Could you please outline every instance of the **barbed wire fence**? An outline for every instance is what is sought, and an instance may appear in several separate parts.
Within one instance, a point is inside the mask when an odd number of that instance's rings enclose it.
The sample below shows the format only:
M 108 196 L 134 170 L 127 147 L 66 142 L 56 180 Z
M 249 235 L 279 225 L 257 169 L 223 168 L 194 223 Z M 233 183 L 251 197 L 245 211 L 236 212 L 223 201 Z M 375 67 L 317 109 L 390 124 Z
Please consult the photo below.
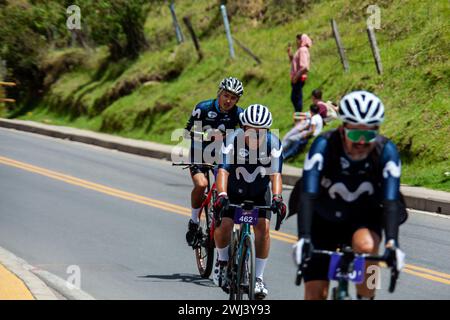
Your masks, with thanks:
M 350 71 L 350 63 L 367 65 L 371 64 L 375 64 L 377 72 L 380 76 L 383 72 L 380 53 L 375 36 L 374 27 L 367 22 L 367 27 L 368 41 L 358 45 L 348 46 L 344 46 L 343 41 L 339 33 L 337 22 L 331 18 L 331 33 L 336 42 L 337 52 L 345 73 Z M 222 3 L 219 8 L 222 18 L 228 44 L 230 59 L 236 59 L 236 54 L 234 48 L 235 44 L 242 49 L 245 54 L 259 65 L 265 61 L 269 61 L 273 63 L 285 63 L 289 60 L 284 58 L 276 59 L 263 59 L 254 53 L 243 41 L 238 39 L 235 35 L 232 35 L 231 28 L 226 6 Z M 202 60 L 204 55 L 200 48 L 200 42 L 195 31 L 195 26 L 193 26 L 189 16 L 184 16 L 182 20 L 185 24 L 190 34 L 198 55 L 198 61 Z M 174 3 L 170 2 L 169 7 L 178 44 L 181 44 L 185 39 L 178 21 Z M 347 57 L 353 52 L 358 52 L 362 48 L 369 46 L 370 46 L 373 58 L 372 60 L 363 60 Z M 336 51 L 327 50 L 330 52 L 321 51 L 321 56 L 336 56 Z

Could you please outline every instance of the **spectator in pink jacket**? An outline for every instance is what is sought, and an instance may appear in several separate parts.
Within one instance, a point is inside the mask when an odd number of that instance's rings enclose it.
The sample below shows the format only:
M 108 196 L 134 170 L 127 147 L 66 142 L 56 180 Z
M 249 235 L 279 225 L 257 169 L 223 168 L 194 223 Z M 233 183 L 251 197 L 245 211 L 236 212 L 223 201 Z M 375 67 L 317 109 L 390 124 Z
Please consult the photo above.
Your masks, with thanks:
M 292 89 L 291 96 L 291 101 L 293 105 L 296 112 L 302 112 L 303 100 L 302 90 L 307 77 L 308 72 L 310 68 L 310 58 L 309 49 L 312 44 L 312 40 L 305 34 L 297 34 L 296 38 L 297 46 L 297 50 L 293 56 L 292 54 L 290 44 L 288 48 L 288 53 L 289 59 L 291 63 L 291 67 L 290 76 Z

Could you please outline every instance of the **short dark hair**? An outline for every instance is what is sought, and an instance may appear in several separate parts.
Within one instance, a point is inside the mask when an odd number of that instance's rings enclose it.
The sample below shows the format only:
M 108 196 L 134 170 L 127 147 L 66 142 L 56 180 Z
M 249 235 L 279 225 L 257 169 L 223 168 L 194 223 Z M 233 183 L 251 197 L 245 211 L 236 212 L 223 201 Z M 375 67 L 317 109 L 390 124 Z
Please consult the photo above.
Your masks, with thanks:
M 296 38 L 299 40 L 301 40 L 301 38 L 303 34 L 301 33 L 300 33 L 296 35 Z
M 319 108 L 317 105 L 313 104 L 310 106 L 310 109 L 311 113 L 316 114 L 318 114 L 320 109 Z
M 322 91 L 319 89 L 314 89 L 312 92 L 312 96 L 316 98 L 317 99 L 322 99 Z

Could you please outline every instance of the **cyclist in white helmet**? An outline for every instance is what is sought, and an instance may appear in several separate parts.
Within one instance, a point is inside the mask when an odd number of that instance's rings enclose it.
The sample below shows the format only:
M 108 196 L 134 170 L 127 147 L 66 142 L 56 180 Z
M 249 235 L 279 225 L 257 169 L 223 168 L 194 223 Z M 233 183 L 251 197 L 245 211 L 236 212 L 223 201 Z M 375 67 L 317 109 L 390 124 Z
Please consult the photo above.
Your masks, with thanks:
M 237 129 L 234 134 L 227 136 L 225 145 L 222 150 L 223 160 L 219 167 L 216 181 L 218 196 L 214 204 L 214 210 L 216 214 L 221 213 L 221 224 L 215 231 L 215 239 L 218 252 L 218 260 L 215 266 L 213 277 L 214 282 L 219 286 L 227 287 L 226 269 L 229 258 L 229 245 L 233 226 L 234 208 L 228 207 L 229 203 L 240 204 L 245 200 L 252 200 L 256 206 L 272 206 L 273 211 L 277 213 L 281 222 L 286 214 L 286 207 L 283 202 L 282 193 L 282 149 L 280 140 L 269 131 L 272 121 L 272 116 L 267 107 L 259 104 L 252 104 L 240 116 L 244 129 Z M 263 281 L 263 274 L 269 253 L 270 243 L 269 229 L 272 210 L 260 210 L 258 221 L 254 227 L 256 256 L 256 273 L 255 298 L 263 299 L 268 293 L 268 289 Z M 270 181 L 272 186 L 271 191 L 269 185 Z
M 327 132 L 316 138 L 305 160 L 302 179 L 296 184 L 289 201 L 289 215 L 298 213 L 298 241 L 294 247 L 294 260 L 299 265 L 307 264 L 302 277 L 305 281 L 305 299 L 326 299 L 328 295 L 329 280 L 327 276 L 330 258 L 312 254 L 313 248 L 333 251 L 348 245 L 357 253 L 377 254 L 384 230 L 385 238 L 385 256 L 399 271 L 404 263 L 404 255 L 399 248 L 399 225 L 406 220 L 407 215 L 403 199 L 400 193 L 401 164 L 399 154 L 394 143 L 379 134 L 379 128 L 384 119 L 384 105 L 378 97 L 368 91 L 355 91 L 344 96 L 340 103 L 340 117 L 344 122 L 338 129 Z M 357 298 L 362 299 L 374 299 L 375 289 L 368 287 L 367 282 L 369 275 L 366 270 L 365 281 L 357 286 Z M 370 266 L 367 262 L 366 268 Z
M 243 110 L 237 104 L 244 91 L 242 82 L 233 77 L 227 77 L 220 82 L 217 94 L 217 98 L 203 101 L 197 104 L 192 113 L 185 128 L 189 133 L 193 129 L 197 132 L 205 132 L 212 129 L 220 130 L 222 136 L 227 129 L 233 129 L 240 126 L 239 116 Z M 188 230 L 186 234 L 186 240 L 189 246 L 193 246 L 198 238 L 197 235 L 201 236 L 201 230 L 199 230 L 199 220 L 198 216 L 203 198 L 204 192 L 207 186 L 207 180 L 204 173 L 206 173 L 208 169 L 200 165 L 195 165 L 190 168 L 191 177 L 194 185 L 191 195 L 191 218 L 188 223 Z M 192 139 L 190 153 L 192 163 L 201 163 L 208 162 L 203 159 L 203 150 L 213 141 L 205 139 L 199 142 Z M 200 155 L 200 159 L 195 159 L 196 155 Z

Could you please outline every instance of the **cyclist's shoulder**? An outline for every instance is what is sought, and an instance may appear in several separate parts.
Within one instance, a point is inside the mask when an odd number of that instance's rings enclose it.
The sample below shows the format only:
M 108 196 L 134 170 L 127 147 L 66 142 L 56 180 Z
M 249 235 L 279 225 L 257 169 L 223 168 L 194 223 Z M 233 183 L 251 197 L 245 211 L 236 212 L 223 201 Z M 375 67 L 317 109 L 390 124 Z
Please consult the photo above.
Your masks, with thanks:
M 387 159 L 397 160 L 400 158 L 398 150 L 396 144 L 389 139 L 383 136 L 380 136 L 381 140 L 380 144 L 380 153 L 382 157 L 382 160 L 389 160 Z
M 268 135 L 267 142 L 273 147 L 279 147 L 277 146 L 281 144 L 281 142 L 278 136 L 272 132 L 270 131 L 269 130 Z
M 336 144 L 336 140 L 335 142 L 330 141 L 333 139 L 339 139 L 337 129 L 335 129 L 322 133 L 315 138 L 310 148 L 309 154 L 313 154 L 320 153 L 325 154 L 326 152 L 329 148 L 332 143 Z
M 195 109 L 207 110 L 208 109 L 214 106 L 214 103 L 215 99 L 209 99 L 207 100 L 203 100 L 196 104 Z

